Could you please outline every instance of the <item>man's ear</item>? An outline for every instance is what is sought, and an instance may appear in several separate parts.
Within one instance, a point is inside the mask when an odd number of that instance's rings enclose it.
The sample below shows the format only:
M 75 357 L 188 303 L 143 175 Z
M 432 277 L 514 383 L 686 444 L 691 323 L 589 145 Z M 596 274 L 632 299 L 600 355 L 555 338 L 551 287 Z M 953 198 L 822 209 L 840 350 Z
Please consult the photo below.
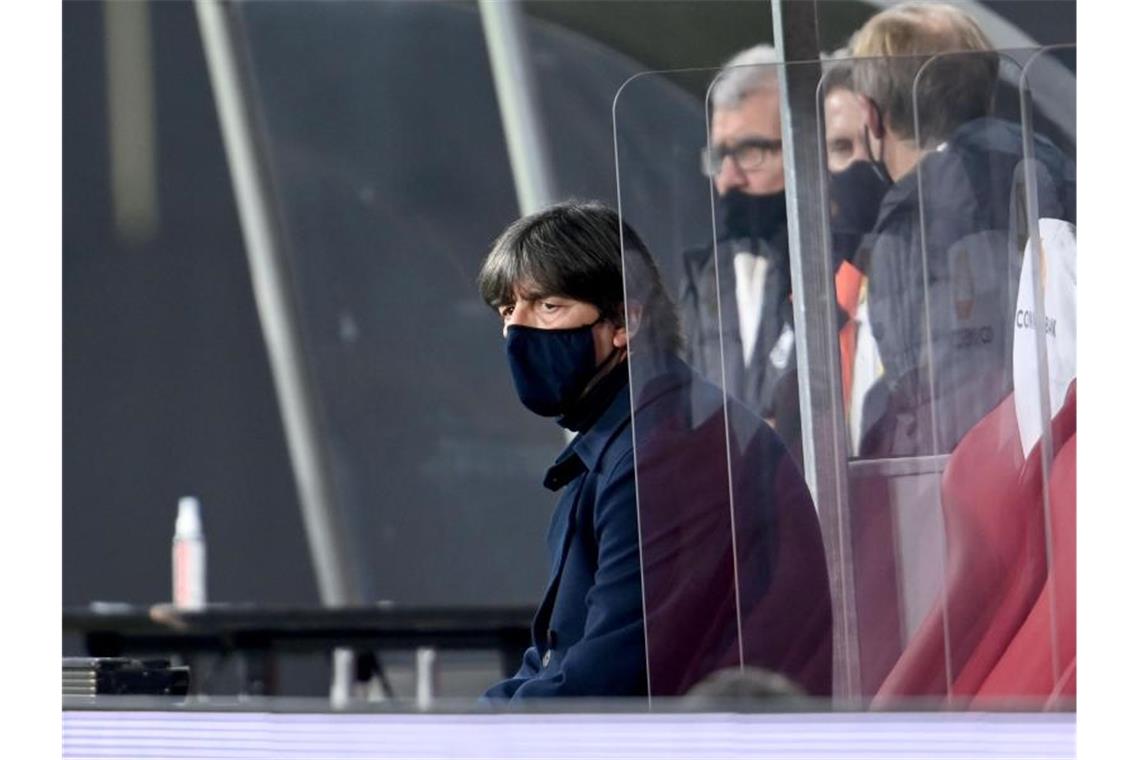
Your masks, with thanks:
M 885 125 L 882 114 L 878 106 L 872 101 L 864 95 L 860 94 L 857 97 L 862 108 L 865 121 L 871 136 L 881 141 L 885 133 Z
M 625 324 L 616 328 L 613 339 L 614 348 L 626 348 L 629 344 L 629 340 L 637 334 L 642 316 L 642 308 L 640 304 L 632 303 L 623 307 L 625 318 Z

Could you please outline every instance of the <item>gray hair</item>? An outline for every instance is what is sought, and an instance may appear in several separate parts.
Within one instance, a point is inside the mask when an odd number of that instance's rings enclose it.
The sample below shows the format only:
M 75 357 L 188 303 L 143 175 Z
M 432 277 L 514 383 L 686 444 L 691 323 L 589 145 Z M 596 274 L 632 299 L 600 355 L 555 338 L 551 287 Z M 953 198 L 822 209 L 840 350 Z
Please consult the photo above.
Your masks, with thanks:
M 766 44 L 760 44 L 740 52 L 731 58 L 723 67 L 712 85 L 711 100 L 714 109 L 736 109 L 745 98 L 762 89 L 778 87 L 776 64 L 783 63 L 774 47 Z

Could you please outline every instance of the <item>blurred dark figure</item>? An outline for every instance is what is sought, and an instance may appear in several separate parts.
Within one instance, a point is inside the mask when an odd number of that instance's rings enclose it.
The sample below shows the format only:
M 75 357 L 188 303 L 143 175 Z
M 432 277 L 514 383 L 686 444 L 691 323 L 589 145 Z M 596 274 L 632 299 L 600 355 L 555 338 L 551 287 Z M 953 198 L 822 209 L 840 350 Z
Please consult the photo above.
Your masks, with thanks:
M 847 50 L 838 50 L 824 66 L 824 74 L 820 87 L 829 181 L 830 227 L 840 321 L 839 342 L 843 395 L 849 430 L 849 453 L 858 456 L 864 415 L 877 420 L 884 404 L 885 388 L 877 381 L 881 374 L 881 362 L 869 321 L 867 302 L 869 257 L 873 240 L 870 234 L 875 225 L 883 198 L 891 185 L 871 159 L 881 153 L 881 142 L 869 134 L 866 112 L 854 88 L 852 65 Z
M 887 403 L 876 420 L 867 420 L 860 453 L 869 456 L 903 456 L 946 453 L 1012 389 L 1011 354 L 1014 309 L 1025 236 L 1022 187 L 1026 172 L 1035 172 L 1040 189 L 1040 216 L 1075 222 L 1075 169 L 1045 138 L 1035 137 L 1036 165 L 1024 165 L 1021 126 L 991 116 L 1001 60 L 980 28 L 969 16 L 951 5 L 907 3 L 878 13 L 851 37 L 855 86 L 862 97 L 871 136 L 881 140 L 881 149 L 871 159 L 884 179 L 893 184 L 881 203 L 868 264 L 870 318 L 882 363 Z
M 742 668 L 730 668 L 714 672 L 692 688 L 686 695 L 683 703 L 686 710 L 699 711 L 729 710 L 736 711 L 751 709 L 757 710 L 785 712 L 811 709 L 814 703 L 801 688 L 780 674 L 759 668 L 746 666 Z
M 770 45 L 757 45 L 734 56 L 721 70 L 711 89 L 710 147 L 702 153 L 702 170 L 713 181 L 716 193 L 716 243 L 684 253 L 679 305 L 688 363 L 776 427 L 797 460 L 801 460 L 798 397 L 794 373 L 794 340 L 778 84 L 779 55 Z

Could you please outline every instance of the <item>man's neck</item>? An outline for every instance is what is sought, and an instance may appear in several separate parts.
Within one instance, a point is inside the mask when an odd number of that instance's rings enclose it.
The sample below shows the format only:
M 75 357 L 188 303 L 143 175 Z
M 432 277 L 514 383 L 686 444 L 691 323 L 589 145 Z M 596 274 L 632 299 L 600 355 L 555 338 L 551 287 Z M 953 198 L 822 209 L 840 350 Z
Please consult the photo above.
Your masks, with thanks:
M 914 140 L 901 138 L 888 128 L 886 135 L 882 143 L 883 161 L 892 179 L 897 182 L 913 170 L 924 153 L 916 145 Z

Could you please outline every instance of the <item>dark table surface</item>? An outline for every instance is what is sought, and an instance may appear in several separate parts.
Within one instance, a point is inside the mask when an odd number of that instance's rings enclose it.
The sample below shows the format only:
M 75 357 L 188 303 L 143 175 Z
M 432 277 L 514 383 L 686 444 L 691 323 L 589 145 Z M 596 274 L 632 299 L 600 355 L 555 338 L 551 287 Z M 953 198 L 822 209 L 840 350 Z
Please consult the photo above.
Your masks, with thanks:
M 515 671 L 531 638 L 530 627 L 535 608 L 530 606 L 488 607 L 420 607 L 382 603 L 362 606 L 305 608 L 241 603 L 212 604 L 200 610 L 175 609 L 171 604 L 135 605 L 116 603 L 94 603 L 88 606 L 65 607 L 62 616 L 63 632 L 81 635 L 87 656 L 100 658 L 117 657 L 178 656 L 181 660 L 194 662 L 199 657 L 235 658 L 241 664 L 242 694 L 276 694 L 278 656 L 285 653 L 330 653 L 341 648 L 353 649 L 358 679 L 366 680 L 370 673 L 380 670 L 378 652 L 426 647 L 444 650 L 497 650 L 502 671 L 505 676 Z M 205 682 L 192 677 L 192 692 L 205 692 Z
M 88 606 L 64 607 L 62 619 L 64 631 L 83 635 L 91 656 L 117 656 L 134 652 L 169 650 L 226 650 L 246 648 L 273 648 L 311 650 L 334 646 L 370 645 L 384 648 L 431 647 L 446 649 L 477 649 L 520 650 L 529 640 L 534 607 L 419 607 L 382 603 L 364 606 L 307 608 L 228 603 L 215 604 L 193 611 L 178 609 L 169 604 L 141 605 L 98 603 Z

